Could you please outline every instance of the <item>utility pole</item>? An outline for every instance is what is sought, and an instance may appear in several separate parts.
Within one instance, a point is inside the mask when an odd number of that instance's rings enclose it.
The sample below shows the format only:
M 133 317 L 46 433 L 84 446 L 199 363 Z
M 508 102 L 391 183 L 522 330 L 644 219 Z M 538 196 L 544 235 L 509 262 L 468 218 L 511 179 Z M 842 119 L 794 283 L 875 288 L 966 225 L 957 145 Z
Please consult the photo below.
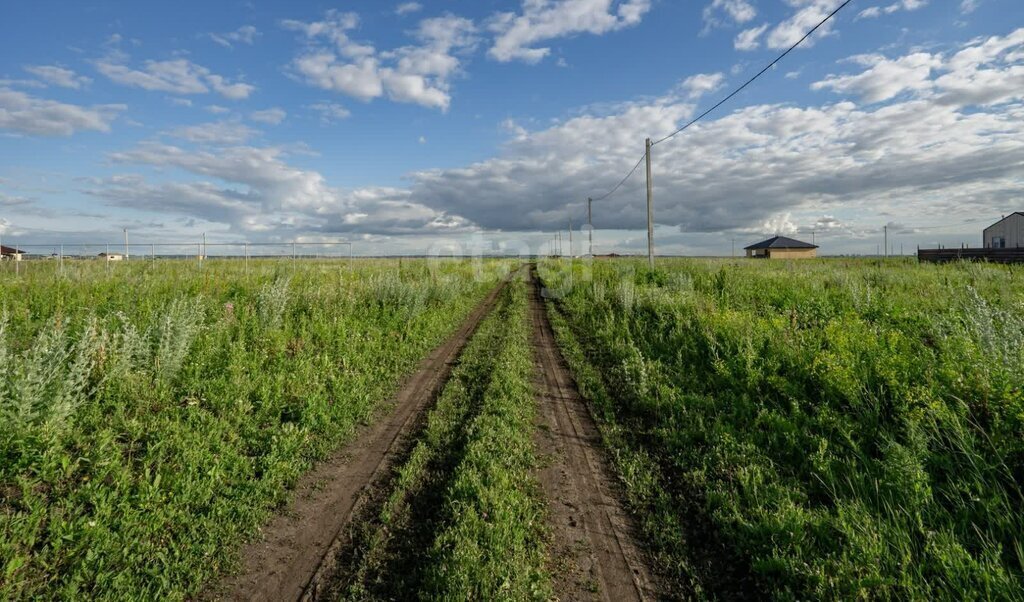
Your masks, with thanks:
M 816 244 L 816 231 L 814 230 L 811 231 L 812 237 L 812 244 Z
M 588 224 L 589 246 L 589 254 L 592 258 L 593 254 L 593 236 L 592 213 L 592 198 L 588 197 L 587 202 L 587 216 Z
M 563 256 L 564 254 L 562 246 L 562 239 L 560 229 L 558 232 L 558 253 L 559 257 Z
M 201 253 L 201 260 L 205 260 L 207 256 L 208 252 L 207 247 L 206 233 L 204 231 L 203 235 L 203 239 Z
M 124 228 L 123 231 L 124 235 L 125 255 L 124 259 L 127 261 L 129 260 L 129 250 L 128 235 L 127 228 Z
M 573 256 L 573 248 L 572 225 L 572 221 L 570 216 L 568 220 L 569 236 L 569 255 L 571 259 Z
M 653 269 L 654 265 L 654 253 L 653 238 L 654 232 L 653 223 L 653 189 L 651 159 L 651 139 L 647 138 L 645 142 L 646 171 L 647 181 L 647 218 L 648 240 L 648 253 L 649 267 Z
M 887 225 L 885 225 L 884 227 L 883 225 L 884 239 L 885 246 L 884 249 L 884 256 L 888 258 L 888 244 Z

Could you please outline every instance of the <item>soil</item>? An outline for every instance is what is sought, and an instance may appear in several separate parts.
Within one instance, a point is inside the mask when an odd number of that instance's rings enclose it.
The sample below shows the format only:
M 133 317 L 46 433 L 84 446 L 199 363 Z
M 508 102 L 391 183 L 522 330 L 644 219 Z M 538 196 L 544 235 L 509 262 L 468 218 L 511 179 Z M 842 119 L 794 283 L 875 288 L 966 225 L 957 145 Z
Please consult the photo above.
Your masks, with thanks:
M 532 343 L 535 361 L 535 388 L 539 406 L 539 426 L 536 437 L 538 449 L 546 461 L 539 474 L 541 487 L 548 501 L 551 536 L 551 568 L 556 596 L 562 600 L 592 600 L 621 601 L 654 599 L 659 598 L 645 557 L 636 542 L 636 529 L 621 502 L 621 488 L 615 478 L 596 424 L 578 391 L 557 345 L 541 294 L 541 288 L 535 274 L 531 272 L 529 307 L 533 326 Z
M 365 498 L 388 473 L 424 413 L 434 402 L 450 376 L 454 363 L 479 324 L 494 305 L 504 282 L 490 293 L 446 342 L 432 352 L 403 383 L 400 389 L 377 413 L 383 413 L 329 459 L 317 465 L 300 479 L 287 510 L 273 518 L 262 530 L 259 538 L 242 549 L 240 572 L 227 577 L 202 595 L 201 599 L 258 601 L 315 600 L 332 578 L 339 550 L 345 547 L 351 531 L 349 526 Z

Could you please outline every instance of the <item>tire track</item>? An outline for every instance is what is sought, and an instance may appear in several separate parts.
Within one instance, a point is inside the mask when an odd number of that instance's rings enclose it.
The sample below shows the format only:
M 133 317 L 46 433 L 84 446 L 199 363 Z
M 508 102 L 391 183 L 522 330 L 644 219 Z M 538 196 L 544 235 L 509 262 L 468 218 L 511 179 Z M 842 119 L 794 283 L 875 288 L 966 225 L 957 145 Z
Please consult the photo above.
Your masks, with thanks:
M 635 530 L 618 497 L 612 469 L 606 457 L 596 424 L 579 394 L 559 350 L 546 311 L 535 269 L 531 271 L 529 303 L 533 332 L 532 338 L 536 367 L 536 394 L 540 408 L 540 427 L 537 437 L 538 446 L 550 461 L 540 472 L 541 485 L 548 500 L 552 532 L 552 570 L 556 595 L 561 599 L 591 599 L 611 601 L 648 600 L 657 597 L 652 587 L 651 574 L 633 537 Z
M 206 593 L 202 598 L 267 602 L 317 599 L 333 574 L 338 554 L 349 542 L 351 522 L 374 486 L 386 476 L 403 448 L 402 441 L 412 434 L 421 416 L 435 400 L 450 376 L 454 363 L 479 324 L 494 306 L 499 294 L 515 271 L 510 273 L 471 313 L 455 333 L 421 362 L 415 372 L 405 380 L 400 389 L 383 407 L 388 410 L 330 458 L 316 466 L 300 479 L 288 509 L 274 517 L 263 529 L 260 539 L 249 544 L 242 550 L 242 570 L 228 577 Z

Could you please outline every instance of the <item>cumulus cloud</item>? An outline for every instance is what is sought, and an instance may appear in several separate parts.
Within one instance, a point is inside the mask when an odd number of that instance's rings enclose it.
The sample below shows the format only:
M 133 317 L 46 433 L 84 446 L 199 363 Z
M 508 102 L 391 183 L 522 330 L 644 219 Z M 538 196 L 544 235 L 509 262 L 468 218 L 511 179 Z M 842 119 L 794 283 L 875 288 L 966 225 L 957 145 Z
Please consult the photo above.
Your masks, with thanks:
M 842 4 L 843 0 L 786 0 L 789 4 L 797 8 L 795 13 L 774 27 L 766 38 L 766 45 L 770 48 L 777 49 L 788 48 L 794 44 L 835 9 Z M 820 27 L 815 34 L 804 42 L 803 47 L 810 47 L 816 39 L 830 34 L 835 20 L 830 20 Z
M 410 199 L 409 190 L 375 187 L 344 191 L 329 186 L 320 173 L 289 165 L 284 149 L 273 147 L 230 146 L 215 149 L 195 151 L 160 143 L 147 143 L 125 152 L 111 154 L 111 162 L 121 165 L 146 165 L 168 170 L 180 170 L 192 177 L 193 181 L 152 183 L 139 174 L 124 174 L 92 180 L 84 192 L 119 206 L 223 223 L 236 233 L 269 237 L 340 233 L 404 234 L 431 231 L 458 232 L 472 229 L 472 225 L 463 218 L 427 207 Z
M 396 7 L 395 12 L 397 15 L 402 16 L 413 13 L 418 12 L 424 7 L 418 2 L 405 2 L 400 4 Z
M 728 24 L 744 24 L 754 19 L 757 15 L 756 8 L 747 0 L 715 0 L 705 8 L 702 13 L 706 31 L 711 28 L 722 26 Z
M 350 111 L 343 106 L 335 103 L 323 102 L 311 104 L 309 108 L 316 112 L 320 115 L 320 121 L 325 124 L 329 124 L 341 120 L 346 119 L 351 116 Z
M 269 109 L 251 112 L 248 116 L 251 120 L 272 125 L 279 125 L 287 116 L 286 111 L 280 108 L 275 107 Z
M 247 98 L 256 88 L 252 85 L 240 82 L 232 83 L 222 76 L 212 73 L 209 69 L 182 58 L 161 61 L 147 60 L 141 69 L 135 69 L 122 62 L 123 56 L 118 53 L 93 62 L 98 71 L 112 81 L 127 86 L 140 88 L 153 91 L 160 91 L 183 95 L 208 93 L 211 89 L 226 98 L 234 100 Z
M 815 90 L 830 89 L 842 93 L 855 93 L 867 102 L 872 103 L 891 99 L 903 92 L 919 92 L 931 89 L 934 83 L 931 77 L 932 71 L 942 65 L 941 58 L 928 53 L 916 53 L 892 60 L 879 55 L 856 57 L 858 63 L 869 66 L 867 70 L 857 74 L 840 76 L 831 75 L 824 80 L 813 83 L 811 88 Z
M 880 55 L 864 55 L 852 57 L 849 61 L 868 68 L 857 74 L 832 75 L 810 86 L 815 90 L 829 89 L 841 93 L 855 94 L 868 103 L 889 100 L 904 92 L 934 99 L 938 103 L 960 105 L 991 105 L 1024 98 L 1024 27 L 1004 36 L 995 36 L 970 43 L 948 57 L 938 53 L 916 52 L 893 60 Z
M 236 145 L 245 143 L 260 132 L 254 129 L 237 122 L 218 121 L 176 128 L 167 133 L 174 137 L 198 144 L 213 145 Z
M 77 132 L 90 130 L 104 132 L 110 131 L 110 125 L 120 112 L 128 108 L 122 104 L 112 104 L 85 106 L 63 103 L 31 96 L 21 92 L 0 87 L 0 128 L 31 135 L 50 136 L 69 136 Z
M 388 51 L 378 51 L 374 46 L 352 40 L 349 33 L 359 24 L 358 15 L 330 10 L 322 21 L 308 22 L 288 20 L 281 23 L 285 28 L 302 33 L 311 47 L 292 61 L 291 67 L 296 76 L 313 86 L 342 93 L 366 102 L 385 95 L 393 101 L 411 103 L 446 111 L 450 104 L 450 79 L 459 72 L 461 64 L 459 56 L 471 50 L 477 43 L 476 28 L 472 21 L 452 15 L 422 20 L 412 34 L 418 44 L 399 47 Z
M 901 0 L 885 6 L 875 6 L 869 7 L 858 13 L 857 19 L 870 18 L 877 18 L 884 14 L 888 15 L 900 11 L 914 11 L 927 5 L 927 0 Z
M 770 25 L 764 23 L 763 25 L 745 30 L 739 33 L 734 40 L 734 48 L 737 50 L 748 51 L 757 49 L 760 45 L 760 39 Z
M 31 65 L 23 67 L 26 71 L 48 84 L 73 89 L 80 89 L 84 86 L 88 85 L 92 80 L 90 78 L 76 74 L 73 70 L 57 65 Z
M 231 49 L 235 44 L 241 44 L 252 45 L 255 41 L 257 37 L 261 35 L 257 28 L 251 25 L 245 25 L 232 32 L 222 33 L 212 33 L 208 34 L 211 39 L 218 44 Z
M 977 9 L 980 4 L 980 0 L 962 0 L 960 5 L 960 9 L 963 14 L 969 14 L 973 12 Z
M 536 47 L 538 43 L 581 33 L 599 35 L 637 25 L 650 8 L 650 0 L 626 0 L 618 2 L 611 0 L 524 0 L 521 13 L 505 12 L 497 13 L 490 20 L 487 28 L 495 34 L 494 42 L 488 53 L 490 57 L 501 62 L 518 60 L 535 64 L 550 54 L 550 47 Z
M 725 79 L 723 73 L 713 73 L 711 74 L 697 74 L 689 77 L 682 82 L 679 87 L 687 99 L 693 100 L 718 89 L 723 85 Z
M 868 102 L 884 98 L 889 104 L 861 106 L 849 101 L 804 108 L 781 105 L 751 106 L 691 128 L 684 139 L 675 139 L 654 148 L 656 222 L 688 232 L 712 232 L 740 228 L 758 228 L 789 211 L 793 216 L 841 210 L 875 216 L 885 210 L 920 219 L 937 214 L 997 214 L 1017 198 L 1024 165 L 1024 88 L 1014 62 L 1022 30 L 1008 36 L 976 41 L 941 59 L 920 52 L 893 59 L 875 56 L 857 57 L 860 73 L 832 77 L 820 85 Z M 690 115 L 690 107 L 670 95 L 652 103 L 637 103 L 605 117 L 581 116 L 550 128 L 518 132 L 502 156 L 458 169 L 424 171 L 413 175 L 412 200 L 460 215 L 485 228 L 508 230 L 550 229 L 583 212 L 584 199 L 610 190 L 641 155 L 643 136 L 669 133 Z M 628 229 L 645 227 L 644 183 L 641 169 L 613 197 L 594 206 L 595 221 Z M 550 199 L 579 199 L 568 205 Z

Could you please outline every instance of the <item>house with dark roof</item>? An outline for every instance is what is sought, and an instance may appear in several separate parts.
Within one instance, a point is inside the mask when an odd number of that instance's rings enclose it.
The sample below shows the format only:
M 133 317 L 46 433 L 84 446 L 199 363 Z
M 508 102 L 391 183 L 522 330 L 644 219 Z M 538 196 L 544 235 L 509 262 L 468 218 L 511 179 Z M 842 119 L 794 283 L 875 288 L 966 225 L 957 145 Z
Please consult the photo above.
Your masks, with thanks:
M 745 247 L 747 257 L 753 258 L 776 259 L 804 259 L 816 257 L 818 246 L 805 242 L 782 236 L 776 236 L 767 240 Z
M 1018 248 L 1024 247 L 1024 212 L 1015 212 L 1004 217 L 983 231 L 984 248 L 989 249 Z
M 0 245 L 0 259 L 12 259 L 16 261 L 21 261 L 24 255 L 24 251 L 16 248 L 4 245 Z

